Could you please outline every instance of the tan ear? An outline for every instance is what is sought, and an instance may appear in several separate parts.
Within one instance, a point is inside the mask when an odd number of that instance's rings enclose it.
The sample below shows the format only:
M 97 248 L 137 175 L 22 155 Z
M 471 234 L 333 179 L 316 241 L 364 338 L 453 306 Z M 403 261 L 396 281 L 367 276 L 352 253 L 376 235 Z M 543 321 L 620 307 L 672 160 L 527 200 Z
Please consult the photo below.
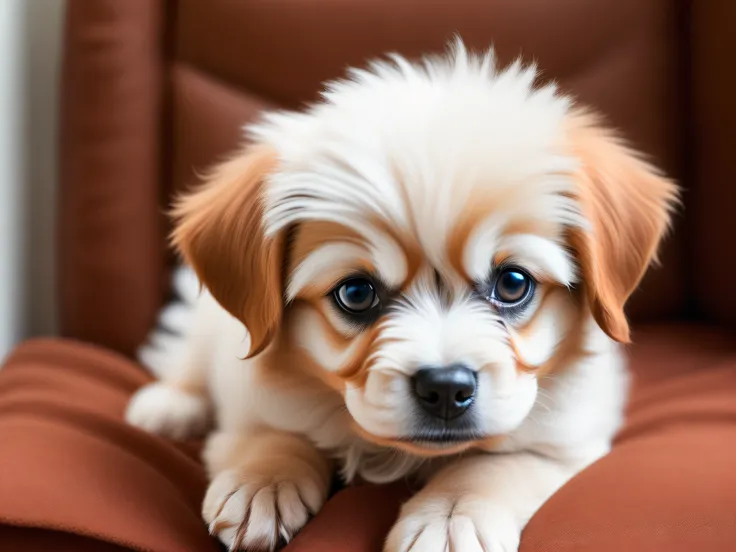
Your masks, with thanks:
M 276 167 L 276 153 L 267 148 L 252 147 L 214 169 L 202 187 L 183 197 L 176 204 L 173 213 L 176 223 L 172 236 L 173 243 L 196 272 L 200 280 L 224 308 L 246 325 L 251 339 L 249 357 L 257 354 L 267 346 L 277 329 L 281 319 L 283 307 L 283 283 L 282 272 L 284 249 L 284 237 L 267 238 L 264 233 L 263 214 L 264 178 Z
M 629 327 L 624 311 L 624 305 L 639 283 L 648 267 L 656 257 L 658 246 L 670 223 L 671 213 L 678 200 L 678 190 L 674 183 L 660 175 L 656 169 L 644 161 L 610 131 L 601 126 L 597 118 L 589 113 L 578 112 L 571 117 L 568 136 L 573 153 L 582 163 L 576 175 L 577 195 L 583 214 L 592 227 L 587 229 L 576 229 L 571 232 L 571 244 L 578 257 L 591 309 L 597 323 L 612 339 L 624 343 L 629 343 Z

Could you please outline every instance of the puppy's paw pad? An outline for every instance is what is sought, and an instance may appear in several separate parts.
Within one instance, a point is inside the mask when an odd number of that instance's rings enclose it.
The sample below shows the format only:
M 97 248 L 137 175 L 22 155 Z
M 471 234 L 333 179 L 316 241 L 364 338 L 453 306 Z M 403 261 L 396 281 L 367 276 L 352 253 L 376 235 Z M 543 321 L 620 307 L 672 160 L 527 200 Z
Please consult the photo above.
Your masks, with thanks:
M 308 477 L 277 478 L 261 475 L 239 475 L 233 471 L 226 471 L 215 477 L 207 491 L 203 505 L 203 519 L 208 523 L 211 534 L 216 535 L 222 543 L 231 550 L 260 551 L 273 551 L 280 545 L 286 543 L 306 524 L 310 515 L 317 512 L 325 500 L 320 484 L 310 481 Z
M 203 435 L 207 431 L 210 421 L 210 412 L 208 400 L 205 396 L 189 393 L 164 383 L 158 382 L 144 387 L 134 394 L 126 410 L 125 417 L 128 423 L 152 433 L 175 439 L 184 439 Z
M 462 503 L 427 503 L 422 507 L 402 515 L 392 529 L 386 541 L 385 552 L 445 552 L 449 550 L 456 552 L 518 552 L 521 530 L 509 515 L 490 508 L 484 508 L 482 504 L 467 509 Z

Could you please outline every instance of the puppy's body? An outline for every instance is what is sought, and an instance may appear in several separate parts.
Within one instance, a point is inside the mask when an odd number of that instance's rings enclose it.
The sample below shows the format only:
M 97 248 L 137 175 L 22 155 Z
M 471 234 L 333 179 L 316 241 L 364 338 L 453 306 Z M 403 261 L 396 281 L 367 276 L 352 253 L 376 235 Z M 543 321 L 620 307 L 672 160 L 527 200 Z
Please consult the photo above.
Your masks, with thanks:
M 255 359 L 242 360 L 249 349 L 248 338 L 241 322 L 230 315 L 205 290 L 194 305 L 196 325 L 178 345 L 188 349 L 184 356 L 198 361 L 166 374 L 165 383 L 146 388 L 136 396 L 128 413 L 133 421 L 153 432 L 182 437 L 201 433 L 204 412 L 215 412 L 217 432 L 209 440 L 205 453 L 205 460 L 213 478 L 224 472 L 221 465 L 234 448 L 252 448 L 251 436 L 275 431 L 302 435 L 315 445 L 326 461 L 334 459 L 347 480 L 357 477 L 376 483 L 389 482 L 406 476 L 423 478 L 448 464 L 445 457 L 430 458 L 376 445 L 363 439 L 356 432 L 341 395 L 305 369 L 298 356 L 269 351 Z M 521 469 L 520 477 L 495 497 L 502 504 L 513 503 L 534 475 L 524 469 L 525 456 L 503 456 L 499 453 L 535 453 L 559 471 L 558 477 L 543 476 L 543 496 L 529 502 L 521 519 L 502 521 L 518 531 L 543 501 L 572 475 L 607 452 L 613 435 L 620 424 L 625 397 L 626 375 L 620 349 L 595 324 L 591 318 L 587 327 L 588 354 L 574 360 L 565 369 L 540 380 L 538 399 L 525 421 L 500 441 L 489 445 L 488 450 L 498 453 L 499 462 L 508 464 L 511 472 Z M 463 489 L 454 473 L 448 482 L 462 498 L 472 502 L 477 493 L 493 483 L 478 476 L 469 482 L 470 489 Z M 258 534 L 278 537 L 276 519 L 267 516 Z M 317 508 L 326 497 L 328 481 L 325 476 L 319 483 L 322 488 L 313 502 Z M 478 510 L 478 521 L 494 527 L 496 520 Z M 186 408 L 193 396 L 202 401 L 202 408 L 193 411 Z M 254 463 L 268 465 L 269 457 L 260 458 L 256 451 Z M 220 535 L 228 545 L 234 533 L 226 531 Z M 170 366 L 151 366 L 154 370 L 166 372 Z M 300 476 L 285 468 L 284 477 Z M 294 461 L 285 450 L 282 462 Z M 303 471 L 297 459 L 294 469 Z M 211 513 L 208 522 L 212 523 L 217 517 Z M 180 352 L 169 350 L 169 354 L 176 357 Z
M 491 56 L 473 58 L 459 45 L 449 59 L 430 59 L 420 68 L 399 58 L 330 87 L 325 102 L 303 114 L 273 114 L 251 133 L 257 145 L 217 168 L 208 187 L 184 200 L 177 209 L 179 224 L 173 238 L 208 289 L 195 303 L 194 324 L 178 346 L 186 347 L 181 365 L 134 397 L 127 415 L 133 423 L 156 432 L 179 437 L 204 428 L 211 413 L 217 429 L 208 442 L 204 458 L 213 479 L 202 512 L 213 533 L 232 548 L 269 549 L 290 538 L 325 501 L 334 460 L 347 478 L 383 482 L 416 475 L 427 484 L 405 507 L 387 542 L 387 551 L 514 550 L 527 519 L 570 477 L 606 452 L 622 417 L 626 378 L 618 343 L 629 340 L 623 305 L 657 250 L 676 189 L 552 87 L 534 89 L 535 71 L 516 65 L 499 73 Z

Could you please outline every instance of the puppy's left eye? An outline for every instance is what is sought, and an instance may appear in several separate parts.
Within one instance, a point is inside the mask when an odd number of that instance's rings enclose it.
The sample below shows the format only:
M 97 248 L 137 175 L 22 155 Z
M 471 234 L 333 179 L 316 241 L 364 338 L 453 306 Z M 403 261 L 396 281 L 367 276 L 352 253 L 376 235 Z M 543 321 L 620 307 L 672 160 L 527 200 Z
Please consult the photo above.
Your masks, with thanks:
M 520 269 L 511 267 L 501 271 L 495 281 L 490 299 L 495 302 L 505 306 L 510 306 L 517 305 L 528 299 L 533 291 L 534 283 L 530 276 Z
M 379 298 L 373 285 L 368 279 L 362 278 L 353 278 L 342 283 L 333 291 L 333 295 L 336 302 L 343 310 L 351 314 L 363 314 L 379 305 Z

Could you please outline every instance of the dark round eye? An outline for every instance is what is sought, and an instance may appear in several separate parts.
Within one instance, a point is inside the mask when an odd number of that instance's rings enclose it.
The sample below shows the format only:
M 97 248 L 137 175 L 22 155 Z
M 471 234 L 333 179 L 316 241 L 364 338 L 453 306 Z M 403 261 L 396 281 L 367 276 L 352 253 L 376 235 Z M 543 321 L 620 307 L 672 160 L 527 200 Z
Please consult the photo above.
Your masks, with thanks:
M 513 268 L 509 268 L 503 270 L 498 276 L 492 294 L 492 298 L 498 302 L 504 304 L 515 304 L 524 300 L 528 295 L 532 288 L 532 280 L 528 275 L 519 269 Z
M 374 286 L 369 280 L 362 278 L 354 278 L 344 282 L 335 289 L 334 294 L 335 299 L 339 306 L 348 312 L 353 313 L 362 313 L 367 311 L 376 306 L 379 301 Z

